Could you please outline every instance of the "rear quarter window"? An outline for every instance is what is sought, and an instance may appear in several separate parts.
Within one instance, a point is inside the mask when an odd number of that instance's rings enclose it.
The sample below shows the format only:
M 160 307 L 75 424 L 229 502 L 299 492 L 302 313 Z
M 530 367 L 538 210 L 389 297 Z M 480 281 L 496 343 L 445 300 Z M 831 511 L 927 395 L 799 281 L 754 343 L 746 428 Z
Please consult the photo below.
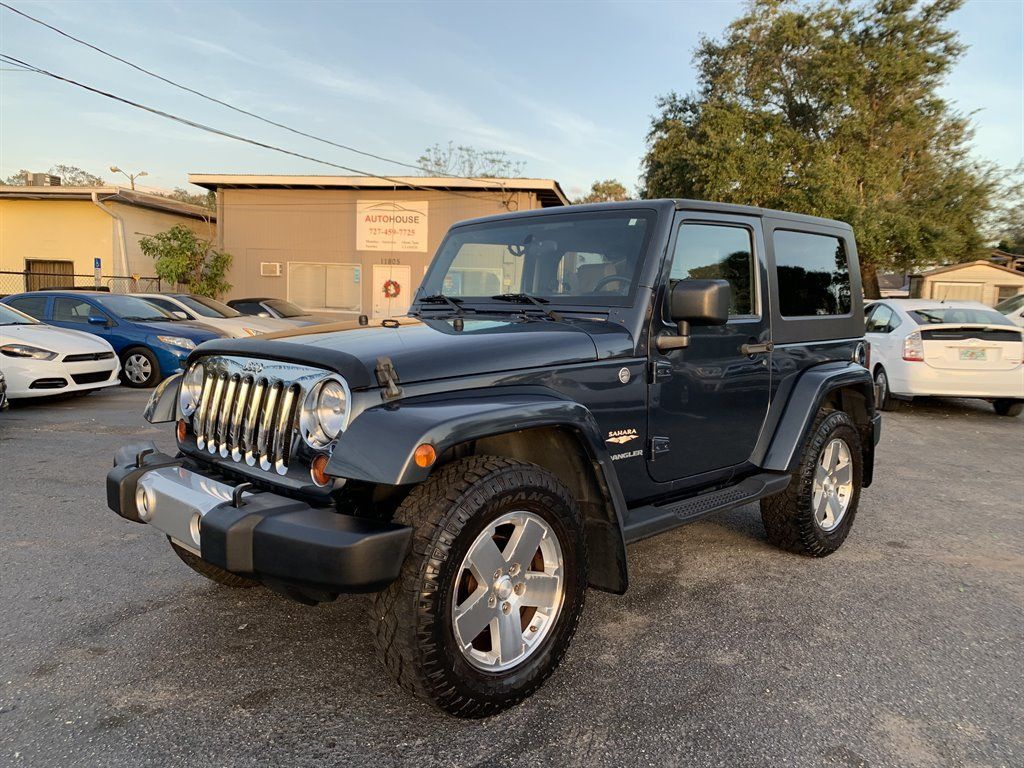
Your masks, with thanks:
M 776 229 L 773 236 L 773 242 L 778 288 L 780 314 L 784 317 L 831 316 L 850 314 L 851 310 L 851 286 L 847 253 L 842 239 L 835 236 L 790 230 Z

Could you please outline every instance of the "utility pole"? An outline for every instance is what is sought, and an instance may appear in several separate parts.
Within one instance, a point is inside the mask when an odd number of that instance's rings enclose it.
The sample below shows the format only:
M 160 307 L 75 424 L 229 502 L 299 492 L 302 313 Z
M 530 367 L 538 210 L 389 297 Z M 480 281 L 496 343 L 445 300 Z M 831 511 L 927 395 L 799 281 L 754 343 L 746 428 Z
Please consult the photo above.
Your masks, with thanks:
M 130 174 L 124 171 L 117 166 L 110 166 L 110 171 L 113 173 L 119 173 L 125 176 L 129 179 L 132 191 L 135 191 L 135 179 L 143 176 L 147 176 L 148 174 L 144 169 L 134 174 Z

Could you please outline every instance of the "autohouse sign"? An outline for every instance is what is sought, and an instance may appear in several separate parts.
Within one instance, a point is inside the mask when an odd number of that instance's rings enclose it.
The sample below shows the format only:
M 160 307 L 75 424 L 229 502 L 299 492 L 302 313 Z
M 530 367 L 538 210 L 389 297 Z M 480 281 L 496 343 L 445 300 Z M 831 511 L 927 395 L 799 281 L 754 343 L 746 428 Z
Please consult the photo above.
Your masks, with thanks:
M 381 201 L 359 200 L 356 206 L 356 249 L 368 251 L 427 252 L 428 242 L 428 203 L 413 201 Z

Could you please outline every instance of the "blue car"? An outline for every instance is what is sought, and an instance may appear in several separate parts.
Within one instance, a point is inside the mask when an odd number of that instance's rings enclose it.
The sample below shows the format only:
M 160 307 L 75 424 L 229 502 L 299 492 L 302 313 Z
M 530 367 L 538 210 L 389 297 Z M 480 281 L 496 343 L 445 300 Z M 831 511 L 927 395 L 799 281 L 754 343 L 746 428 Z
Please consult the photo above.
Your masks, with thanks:
M 107 341 L 119 356 L 122 364 L 122 381 L 126 386 L 139 388 L 155 386 L 162 379 L 179 371 L 189 352 L 202 342 L 224 335 L 196 323 L 180 320 L 151 303 L 135 297 L 96 291 L 39 291 L 8 296 L 0 300 L 47 324 L 92 333 Z

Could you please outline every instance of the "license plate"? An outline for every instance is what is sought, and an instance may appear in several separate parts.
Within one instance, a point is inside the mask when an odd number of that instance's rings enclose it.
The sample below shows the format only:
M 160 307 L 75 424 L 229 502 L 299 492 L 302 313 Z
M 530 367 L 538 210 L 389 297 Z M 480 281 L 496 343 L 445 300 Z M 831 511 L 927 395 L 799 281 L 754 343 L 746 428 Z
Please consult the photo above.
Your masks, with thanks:
M 959 349 L 959 359 L 962 361 L 985 361 L 987 357 L 986 350 L 984 349 Z

